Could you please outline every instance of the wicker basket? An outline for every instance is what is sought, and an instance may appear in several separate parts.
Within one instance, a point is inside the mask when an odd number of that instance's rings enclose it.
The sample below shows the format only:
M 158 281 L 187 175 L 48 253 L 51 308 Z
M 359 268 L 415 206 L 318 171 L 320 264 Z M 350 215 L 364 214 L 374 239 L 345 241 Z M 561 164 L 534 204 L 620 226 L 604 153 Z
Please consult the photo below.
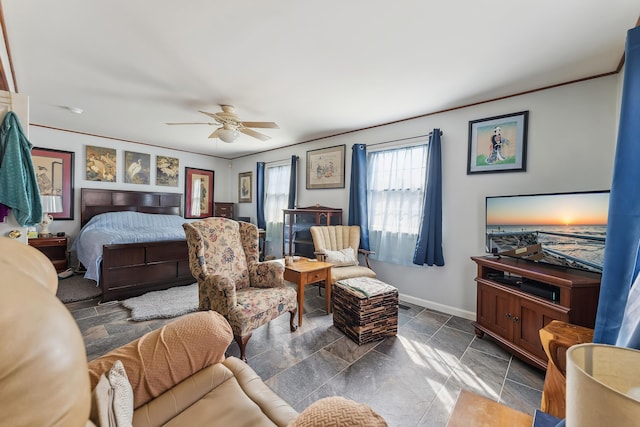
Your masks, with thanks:
M 398 320 L 398 293 L 397 289 L 376 279 L 368 278 L 357 278 L 337 282 L 333 289 L 333 301 L 334 305 L 333 324 L 355 342 L 360 345 L 397 334 Z M 357 289 L 367 289 L 366 294 Z

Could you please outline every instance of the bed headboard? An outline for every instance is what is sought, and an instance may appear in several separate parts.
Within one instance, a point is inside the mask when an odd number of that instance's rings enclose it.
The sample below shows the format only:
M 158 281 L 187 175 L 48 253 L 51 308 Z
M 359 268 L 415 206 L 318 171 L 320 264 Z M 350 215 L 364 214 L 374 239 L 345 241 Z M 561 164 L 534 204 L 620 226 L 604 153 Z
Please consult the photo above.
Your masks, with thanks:
M 94 216 L 105 212 L 128 211 L 135 211 L 144 213 L 181 215 L 181 207 L 182 193 L 145 192 L 83 188 L 81 190 L 81 226 L 83 226 Z

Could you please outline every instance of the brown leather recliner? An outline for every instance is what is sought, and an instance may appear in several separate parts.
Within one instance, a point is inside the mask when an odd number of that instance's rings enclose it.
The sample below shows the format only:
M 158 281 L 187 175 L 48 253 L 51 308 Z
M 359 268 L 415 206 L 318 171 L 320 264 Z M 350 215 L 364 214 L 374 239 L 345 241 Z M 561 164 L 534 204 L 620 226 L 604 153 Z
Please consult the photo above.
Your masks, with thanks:
M 367 406 L 337 397 L 322 399 L 309 407 L 299 415 L 291 406 L 269 389 L 247 364 L 234 357 L 225 358 L 224 353 L 232 338 L 232 331 L 227 321 L 219 314 L 212 311 L 203 311 L 186 315 L 132 342 L 88 363 L 81 334 L 69 311 L 54 295 L 57 288 L 57 274 L 50 261 L 37 249 L 0 236 L 0 381 L 0 427 L 39 426 L 91 426 L 92 392 L 101 374 L 109 370 L 117 359 L 123 363 L 132 391 L 133 426 L 274 426 L 308 426 L 323 425 L 322 420 L 328 420 L 335 425 L 386 425 L 383 419 Z

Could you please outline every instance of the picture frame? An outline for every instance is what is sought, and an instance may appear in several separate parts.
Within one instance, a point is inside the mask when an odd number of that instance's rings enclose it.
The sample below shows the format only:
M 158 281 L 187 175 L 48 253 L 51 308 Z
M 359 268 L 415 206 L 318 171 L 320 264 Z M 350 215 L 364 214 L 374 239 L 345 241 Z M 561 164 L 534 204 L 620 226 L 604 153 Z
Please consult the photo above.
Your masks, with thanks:
M 345 157 L 346 145 L 341 145 L 320 149 L 307 151 L 306 162 L 307 168 L 306 185 L 306 189 L 320 189 L 345 188 Z
M 519 112 L 470 121 L 469 128 L 467 174 L 509 172 L 526 172 L 527 139 L 528 129 L 528 111 Z
M 214 216 L 214 206 L 213 202 L 214 196 L 214 183 L 215 171 L 195 168 L 185 167 L 185 219 L 191 219 L 206 218 Z
M 157 155 L 156 158 L 156 185 L 161 186 L 178 187 L 179 183 L 179 158 Z
M 124 183 L 150 185 L 150 154 L 140 153 L 128 151 L 124 151 Z
M 63 212 L 49 213 L 54 219 L 63 220 L 74 220 L 74 161 L 75 153 L 61 150 L 34 147 L 31 151 L 31 156 L 35 171 L 39 189 L 41 195 L 55 195 L 62 196 L 62 204 Z
M 116 182 L 117 162 L 116 153 L 116 149 L 101 147 L 87 145 L 85 151 L 85 180 L 90 181 Z
M 239 173 L 238 178 L 238 203 L 252 203 L 252 172 L 245 172 L 243 173 Z

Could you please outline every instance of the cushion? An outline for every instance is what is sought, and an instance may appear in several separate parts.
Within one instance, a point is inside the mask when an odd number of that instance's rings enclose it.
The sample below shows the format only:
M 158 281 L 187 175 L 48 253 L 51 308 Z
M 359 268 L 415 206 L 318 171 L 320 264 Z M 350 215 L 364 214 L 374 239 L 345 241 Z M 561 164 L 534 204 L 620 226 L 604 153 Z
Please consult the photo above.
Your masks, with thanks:
M 337 251 L 325 250 L 325 261 L 332 264 L 337 267 L 358 265 L 358 260 L 354 251 L 351 247 Z
M 317 401 L 305 409 L 288 427 L 309 427 L 322 425 L 333 426 L 365 426 L 370 427 L 383 426 L 387 426 L 386 421 L 366 404 L 358 403 L 345 398 L 336 396 L 324 398 Z
M 92 392 L 92 398 L 91 419 L 98 427 L 118 427 L 131 426 L 133 417 L 133 391 L 128 379 L 124 366 L 120 360 L 116 360 L 111 368 L 106 374 L 102 374 L 98 383 Z
M 136 340 L 89 362 L 88 366 L 92 386 L 97 383 L 101 374 L 107 371 L 116 360 L 121 360 L 127 372 L 134 394 L 134 409 L 140 406 L 171 388 L 179 382 L 210 365 L 224 360 L 224 353 L 233 338 L 233 334 L 228 322 L 218 313 L 211 311 L 194 312 L 177 319 L 160 328 L 148 333 Z

